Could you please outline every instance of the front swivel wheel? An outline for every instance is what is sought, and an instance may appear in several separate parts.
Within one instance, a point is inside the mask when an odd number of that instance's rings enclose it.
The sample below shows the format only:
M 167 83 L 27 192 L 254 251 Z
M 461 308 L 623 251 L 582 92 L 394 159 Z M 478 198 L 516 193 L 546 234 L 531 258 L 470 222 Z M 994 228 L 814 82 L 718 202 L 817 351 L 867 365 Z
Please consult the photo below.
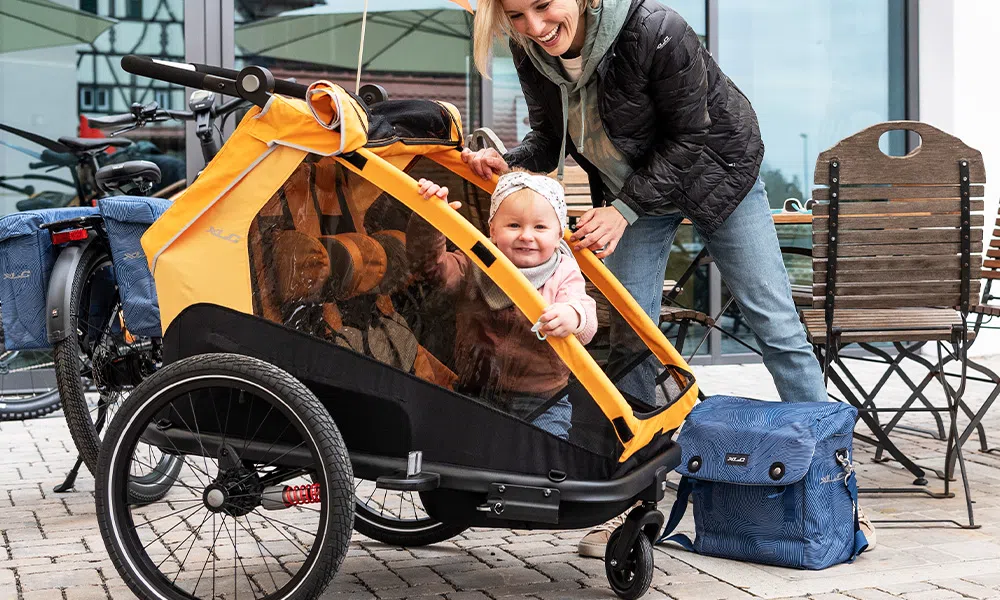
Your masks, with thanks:
M 652 581 L 654 566 L 652 543 L 646 535 L 640 534 L 629 550 L 626 559 L 620 563 L 615 558 L 617 545 L 622 536 L 623 527 L 618 527 L 609 538 L 605 555 L 605 562 L 606 572 L 610 585 L 617 596 L 625 600 L 634 600 L 643 596 L 648 590 Z

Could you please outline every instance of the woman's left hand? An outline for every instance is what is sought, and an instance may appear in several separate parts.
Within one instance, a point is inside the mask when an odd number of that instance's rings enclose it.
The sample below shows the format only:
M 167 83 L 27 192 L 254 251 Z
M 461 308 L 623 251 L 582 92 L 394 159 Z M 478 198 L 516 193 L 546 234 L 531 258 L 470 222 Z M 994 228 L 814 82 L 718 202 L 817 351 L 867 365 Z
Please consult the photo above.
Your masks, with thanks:
M 594 252 L 596 257 L 602 259 L 613 253 L 628 223 L 624 216 L 614 207 L 600 207 L 589 210 L 578 220 L 576 229 L 571 238 L 571 243 L 576 251 L 589 248 Z

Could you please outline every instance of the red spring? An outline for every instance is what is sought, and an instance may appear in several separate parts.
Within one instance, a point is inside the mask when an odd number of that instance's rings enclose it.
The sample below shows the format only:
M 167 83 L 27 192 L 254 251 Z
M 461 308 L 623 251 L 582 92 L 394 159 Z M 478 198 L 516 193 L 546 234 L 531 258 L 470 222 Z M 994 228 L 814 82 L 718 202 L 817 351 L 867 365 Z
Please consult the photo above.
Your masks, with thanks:
M 298 505 L 317 503 L 321 502 L 320 495 L 320 484 L 316 483 L 314 484 L 295 486 L 285 486 L 282 494 L 282 498 L 286 507 L 290 507 Z

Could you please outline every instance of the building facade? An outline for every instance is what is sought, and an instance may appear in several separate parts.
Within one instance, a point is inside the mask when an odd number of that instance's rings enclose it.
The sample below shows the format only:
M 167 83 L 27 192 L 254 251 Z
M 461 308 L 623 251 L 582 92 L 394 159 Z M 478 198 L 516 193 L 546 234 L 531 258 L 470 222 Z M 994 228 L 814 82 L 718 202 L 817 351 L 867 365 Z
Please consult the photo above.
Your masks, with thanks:
M 773 209 L 781 207 L 786 198 L 808 198 L 813 164 L 818 153 L 861 128 L 885 120 L 922 119 L 957 135 L 984 152 L 988 175 L 1000 166 L 1000 121 L 989 118 L 989 98 L 996 98 L 1000 48 L 988 25 L 1000 21 L 1000 5 L 990 0 L 664 0 L 692 25 L 726 74 L 751 100 L 759 118 L 767 151 L 762 171 Z M 187 102 L 183 88 L 126 74 L 119 66 L 120 57 L 132 53 L 239 68 L 249 63 L 269 67 L 277 76 L 307 81 L 326 77 L 352 90 L 355 84 L 362 0 L 56 0 L 61 4 L 118 21 L 91 44 L 0 53 L 0 122 L 50 137 L 78 134 L 81 116 L 122 113 L 133 103 L 157 102 L 163 108 L 184 109 Z M 361 82 L 382 84 L 393 98 L 435 98 L 458 105 L 467 131 L 486 124 L 510 147 L 527 133 L 527 111 L 507 49 L 498 43 L 489 79 L 480 76 L 471 65 L 471 16 L 444 0 L 370 0 Z M 734 305 L 719 320 L 726 333 L 709 333 L 695 361 L 722 362 L 754 360 L 745 346 L 756 344 Z M 204 165 L 192 127 L 177 121 L 128 133 L 186 161 L 189 178 Z M 726 305 L 729 296 L 715 270 L 705 266 L 686 289 L 681 301 L 715 315 Z M 30 144 L 3 133 L 0 143 L 0 176 L 28 172 L 32 157 L 22 150 Z M 697 234 L 687 228 L 678 237 L 667 276 L 677 276 L 701 247 Z M 809 225 L 779 227 L 782 245 L 809 246 Z M 891 133 L 882 140 L 882 151 L 899 156 L 916 143 L 901 133 Z M 789 257 L 787 264 L 793 282 L 810 282 L 808 258 Z M 15 210 L 23 191 L 0 188 L 0 214 Z M 988 185 L 987 196 L 994 199 L 999 185 Z

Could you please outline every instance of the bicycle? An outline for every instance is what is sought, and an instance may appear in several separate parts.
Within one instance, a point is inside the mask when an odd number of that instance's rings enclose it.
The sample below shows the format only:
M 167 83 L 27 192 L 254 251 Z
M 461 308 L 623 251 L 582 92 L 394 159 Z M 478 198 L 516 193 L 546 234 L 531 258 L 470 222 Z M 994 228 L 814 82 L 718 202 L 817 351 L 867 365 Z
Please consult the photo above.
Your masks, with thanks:
M 55 373 L 69 430 L 80 456 L 56 492 L 64 492 L 72 489 L 82 463 L 95 474 L 102 438 L 102 430 L 132 388 L 157 369 L 161 361 L 159 331 L 130 332 L 128 298 L 123 296 L 115 273 L 127 261 L 145 261 L 137 242 L 148 222 L 130 232 L 130 240 L 136 245 L 132 252 L 120 252 L 116 258 L 104 217 L 100 215 L 49 224 L 53 243 L 62 246 L 48 292 L 49 335 L 53 338 Z M 146 105 L 133 104 L 129 113 L 89 119 L 92 127 L 112 130 L 111 137 L 149 124 L 173 119 L 194 121 L 206 163 L 214 157 L 220 146 L 214 135 L 216 119 L 223 119 L 248 103 L 238 100 L 215 106 L 215 94 L 200 89 L 191 95 L 188 112 L 162 109 L 154 102 Z M 108 165 L 97 171 L 96 181 L 107 195 L 145 194 L 153 184 L 147 179 L 156 168 L 154 164 L 134 161 L 117 165 Z M 129 487 L 132 499 L 140 503 L 152 501 L 166 493 L 176 469 L 168 455 L 148 462 L 155 466 L 151 471 L 134 477 Z M 88 401 L 86 384 L 90 380 L 98 393 L 97 403 Z M 152 320 L 158 329 L 159 316 L 158 312 L 143 320 Z M 159 206 L 159 212 L 165 209 L 166 203 Z M 152 281 L 147 269 L 144 276 Z

